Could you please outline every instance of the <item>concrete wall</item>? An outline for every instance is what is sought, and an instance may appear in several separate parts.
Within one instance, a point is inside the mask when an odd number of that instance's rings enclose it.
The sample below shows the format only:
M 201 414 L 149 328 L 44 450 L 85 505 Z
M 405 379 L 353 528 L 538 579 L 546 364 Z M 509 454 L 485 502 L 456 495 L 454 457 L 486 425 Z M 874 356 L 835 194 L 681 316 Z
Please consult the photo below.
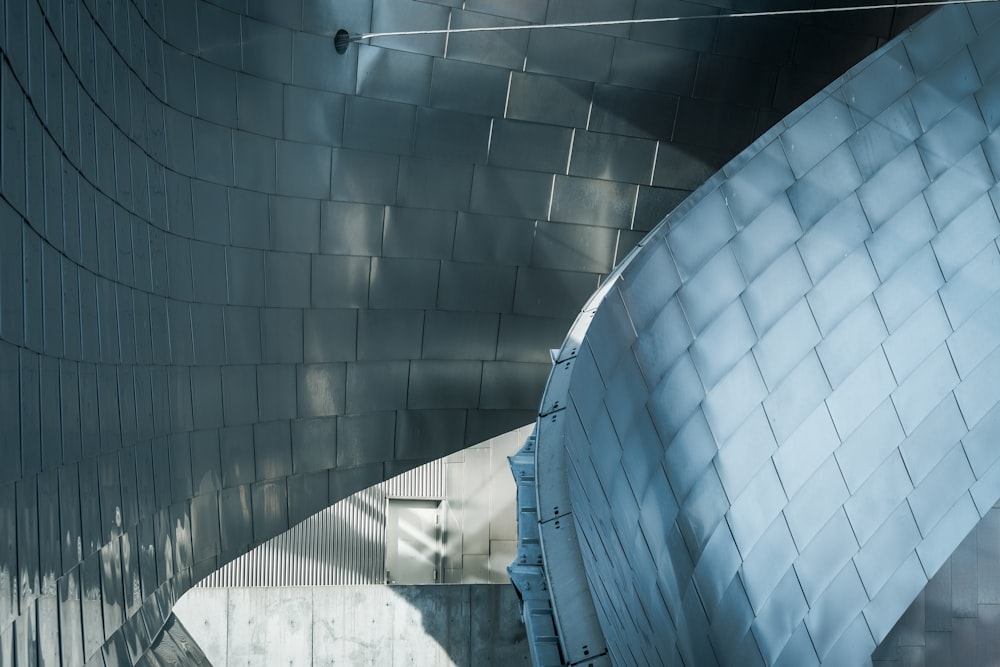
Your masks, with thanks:
M 176 604 L 175 613 L 215 667 L 287 665 L 297 667 L 328 664 L 381 667 L 413 664 L 422 667 L 509 667 L 528 664 L 528 650 L 523 627 L 518 616 L 516 595 L 510 586 L 464 585 L 456 586 L 348 586 L 228 589 L 195 587 Z

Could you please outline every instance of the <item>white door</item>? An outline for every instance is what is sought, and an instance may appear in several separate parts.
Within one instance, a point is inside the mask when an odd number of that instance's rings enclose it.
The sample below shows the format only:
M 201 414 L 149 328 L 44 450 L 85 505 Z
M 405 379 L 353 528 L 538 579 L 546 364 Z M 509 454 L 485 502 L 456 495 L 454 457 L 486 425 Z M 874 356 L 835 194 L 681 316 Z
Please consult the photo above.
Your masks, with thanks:
M 392 584 L 415 584 L 438 583 L 442 580 L 441 573 L 442 538 L 441 523 L 441 505 L 439 501 L 425 500 L 389 499 L 387 510 L 386 541 L 386 581 Z

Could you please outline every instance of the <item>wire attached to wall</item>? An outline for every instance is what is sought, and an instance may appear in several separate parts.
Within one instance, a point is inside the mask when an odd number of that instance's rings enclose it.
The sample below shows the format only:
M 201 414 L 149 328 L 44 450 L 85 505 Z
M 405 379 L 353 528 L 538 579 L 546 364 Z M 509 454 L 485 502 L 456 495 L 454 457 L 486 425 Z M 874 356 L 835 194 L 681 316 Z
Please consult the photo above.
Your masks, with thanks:
M 335 37 L 335 45 L 338 53 L 344 53 L 349 43 L 384 37 L 423 35 L 450 35 L 463 33 L 593 27 L 675 22 L 714 19 L 731 19 L 803 15 L 920 7 L 937 7 L 951 5 L 963 5 L 998 2 L 998 0 L 926 0 L 918 2 L 902 4 L 881 4 L 861 5 L 842 7 L 776 10 L 736 13 L 609 20 L 544 24 L 532 24 L 404 31 L 395 31 L 354 34 L 349 33 L 345 30 L 338 31 Z

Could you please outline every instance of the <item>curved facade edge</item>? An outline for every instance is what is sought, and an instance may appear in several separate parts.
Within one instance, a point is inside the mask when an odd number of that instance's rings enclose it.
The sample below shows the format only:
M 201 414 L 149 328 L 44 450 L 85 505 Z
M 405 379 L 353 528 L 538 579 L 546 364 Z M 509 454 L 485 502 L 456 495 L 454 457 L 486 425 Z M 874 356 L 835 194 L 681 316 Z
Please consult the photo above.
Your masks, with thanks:
M 1000 497 L 1000 461 L 994 444 L 1000 433 L 1000 390 L 993 380 L 1000 369 L 1000 223 L 996 210 L 1000 177 L 1000 58 L 996 57 L 1000 12 L 994 6 L 942 8 L 855 67 L 750 146 L 654 229 L 585 306 L 556 360 L 572 367 L 551 374 L 539 414 L 560 410 L 566 420 L 552 442 L 539 431 L 537 451 L 564 447 L 567 463 L 548 479 L 557 486 L 565 475 L 583 563 L 609 653 L 617 665 L 862 665 L 953 550 Z

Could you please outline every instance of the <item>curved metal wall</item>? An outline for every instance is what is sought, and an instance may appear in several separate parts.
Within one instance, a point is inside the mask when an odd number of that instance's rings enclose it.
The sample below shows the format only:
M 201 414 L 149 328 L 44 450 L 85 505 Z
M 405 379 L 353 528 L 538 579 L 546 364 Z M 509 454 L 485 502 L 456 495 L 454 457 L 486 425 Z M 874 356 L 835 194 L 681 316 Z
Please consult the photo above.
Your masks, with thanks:
M 716 12 L 729 2 L 467 2 L 464 9 L 413 0 L 84 0 L 2 0 L 0 15 L 0 638 L 0 664 L 120 665 L 139 662 L 176 599 L 192 582 L 301 519 L 360 488 L 530 420 L 548 369 L 548 352 L 600 278 L 669 209 L 733 153 L 842 68 L 873 49 L 900 21 L 891 10 L 852 20 L 761 21 L 735 26 L 714 20 L 680 30 L 670 27 L 454 37 L 384 40 L 336 55 L 329 34 L 343 26 L 353 31 L 646 15 L 653 11 Z
M 557 508 L 575 521 L 587 577 L 610 654 L 617 664 L 681 665 L 863 665 L 913 599 L 1000 495 L 1000 384 L 1000 222 L 997 215 L 1000 124 L 1000 8 L 994 5 L 943 8 L 840 78 L 745 150 L 654 230 L 608 279 L 577 320 L 560 353 L 543 399 L 538 433 L 539 489 L 546 485 L 541 462 L 546 447 L 565 448 L 569 464 L 549 475 L 549 485 L 568 474 L 570 506 Z M 554 514 L 539 494 L 539 515 Z

